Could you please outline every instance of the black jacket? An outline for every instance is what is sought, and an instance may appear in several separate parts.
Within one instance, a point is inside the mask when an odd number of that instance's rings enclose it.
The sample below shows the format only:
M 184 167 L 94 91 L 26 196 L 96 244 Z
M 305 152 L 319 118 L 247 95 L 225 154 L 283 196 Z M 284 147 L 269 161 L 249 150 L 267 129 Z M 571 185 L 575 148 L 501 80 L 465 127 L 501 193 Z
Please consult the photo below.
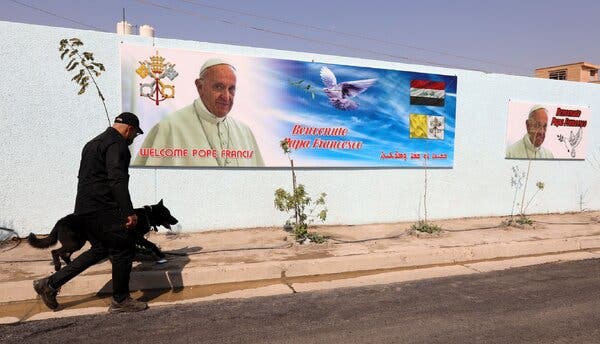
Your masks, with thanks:
M 75 208 L 75 214 L 80 215 L 109 210 L 119 210 L 122 216 L 126 217 L 133 214 L 134 212 L 128 189 L 129 176 L 128 172 L 131 156 L 126 140 L 116 129 L 109 127 L 102 133 L 87 143 L 83 149 L 78 178 L 78 184 Z

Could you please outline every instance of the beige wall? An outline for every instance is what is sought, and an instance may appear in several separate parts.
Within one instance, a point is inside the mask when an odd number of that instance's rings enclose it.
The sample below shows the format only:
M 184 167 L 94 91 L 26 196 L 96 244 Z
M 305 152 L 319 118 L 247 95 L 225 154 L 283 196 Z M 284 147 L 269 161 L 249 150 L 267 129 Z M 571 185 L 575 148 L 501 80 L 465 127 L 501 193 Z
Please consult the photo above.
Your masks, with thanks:
M 584 63 L 579 63 L 575 64 L 565 65 L 547 68 L 535 69 L 535 76 L 539 78 L 549 78 L 550 72 L 562 70 L 566 70 L 566 80 L 572 81 L 591 82 L 599 80 L 597 72 L 595 76 L 590 76 L 590 67 L 584 67 Z

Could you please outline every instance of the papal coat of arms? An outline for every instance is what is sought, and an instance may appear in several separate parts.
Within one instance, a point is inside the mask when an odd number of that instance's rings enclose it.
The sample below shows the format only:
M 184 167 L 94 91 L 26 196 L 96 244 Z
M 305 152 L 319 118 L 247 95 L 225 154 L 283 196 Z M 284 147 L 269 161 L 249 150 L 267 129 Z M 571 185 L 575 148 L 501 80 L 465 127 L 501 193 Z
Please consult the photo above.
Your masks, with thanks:
M 169 63 L 165 63 L 165 59 L 157 51 L 155 55 L 150 57 L 150 59 L 139 63 L 141 65 L 136 69 L 136 73 L 143 79 L 150 77 L 153 81 L 146 83 L 140 83 L 140 96 L 149 98 L 151 100 L 158 106 L 160 102 L 170 98 L 174 98 L 175 94 L 175 86 L 163 82 L 164 77 L 172 81 L 179 75 L 174 68 L 176 64 Z

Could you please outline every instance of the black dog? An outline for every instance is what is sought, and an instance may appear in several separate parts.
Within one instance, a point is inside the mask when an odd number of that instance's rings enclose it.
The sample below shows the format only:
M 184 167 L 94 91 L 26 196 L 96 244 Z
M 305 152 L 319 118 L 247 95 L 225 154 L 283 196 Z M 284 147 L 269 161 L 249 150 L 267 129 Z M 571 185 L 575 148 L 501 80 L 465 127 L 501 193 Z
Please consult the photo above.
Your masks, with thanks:
M 60 240 L 62 247 L 51 251 L 54 266 L 56 271 L 60 270 L 61 266 L 60 257 L 67 265 L 71 262 L 70 258 L 73 253 L 82 248 L 87 240 L 84 229 L 78 224 L 80 219 L 74 213 L 60 219 L 47 237 L 41 239 L 37 238 L 35 234 L 30 233 L 27 239 L 30 245 L 37 248 L 47 248 L 54 245 Z M 154 205 L 133 209 L 138 218 L 138 222 L 135 228 L 131 230 L 136 244 L 149 249 L 161 259 L 158 262 L 166 263 L 165 256 L 155 244 L 143 237 L 152 229 L 157 232 L 157 226 L 163 226 L 168 229 L 173 225 L 177 224 L 178 220 L 171 215 L 169 209 L 165 207 L 162 200 Z

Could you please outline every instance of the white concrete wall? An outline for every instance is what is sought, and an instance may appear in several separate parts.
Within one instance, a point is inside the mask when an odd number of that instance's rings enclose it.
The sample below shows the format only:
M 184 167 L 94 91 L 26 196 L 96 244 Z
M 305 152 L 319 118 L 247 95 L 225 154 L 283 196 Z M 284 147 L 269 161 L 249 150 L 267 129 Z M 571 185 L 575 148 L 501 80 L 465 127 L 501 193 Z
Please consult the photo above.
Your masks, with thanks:
M 88 31 L 0 22 L 0 135 L 0 226 L 15 228 L 22 236 L 30 231 L 47 234 L 57 219 L 73 211 L 80 152 L 85 142 L 105 129 L 108 124 L 100 100 L 92 87 L 82 96 L 76 96 L 78 88 L 64 69 L 65 63 L 59 59 L 58 43 L 61 38 L 78 37 L 107 69 L 97 80 L 106 98 L 111 120 L 121 112 L 119 42 L 153 45 L 153 39 Z M 156 46 L 289 59 L 311 60 L 334 63 L 411 71 L 457 75 L 458 81 L 454 168 L 429 170 L 428 209 L 430 219 L 510 214 L 514 192 L 510 185 L 511 167 L 516 164 L 524 171 L 528 162 L 504 160 L 508 99 L 543 103 L 566 104 L 592 107 L 592 116 L 586 133 L 588 138 L 588 158 L 593 154 L 600 158 L 600 123 L 594 114 L 600 107 L 600 85 L 549 80 L 396 63 L 156 38 Z M 289 169 L 132 169 L 130 187 L 134 206 L 153 203 L 162 198 L 180 220 L 182 230 L 189 231 L 281 225 L 287 217 L 273 208 L 273 191 L 279 187 L 290 187 Z M 298 171 L 298 179 L 311 194 L 328 192 L 329 224 L 355 224 L 417 220 L 422 199 L 424 169 L 306 169 Z M 600 171 L 587 161 L 533 161 L 532 165 L 530 191 L 536 181 L 543 180 L 547 185 L 528 209 L 531 213 L 579 211 L 579 198 L 583 193 L 586 209 L 600 209 Z

